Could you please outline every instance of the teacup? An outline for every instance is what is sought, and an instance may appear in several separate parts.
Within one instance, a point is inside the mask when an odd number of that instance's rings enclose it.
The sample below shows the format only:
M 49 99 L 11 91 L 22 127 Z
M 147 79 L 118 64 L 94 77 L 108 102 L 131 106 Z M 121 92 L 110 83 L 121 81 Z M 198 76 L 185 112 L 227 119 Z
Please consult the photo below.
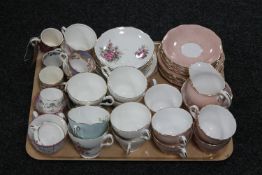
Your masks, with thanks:
M 61 112 L 64 108 L 66 104 L 65 105 L 64 95 L 62 91 L 56 88 L 47 88 L 42 90 L 41 90 L 39 95 L 36 100 L 35 107 L 38 112 L 43 113 L 56 113 Z
M 65 138 L 67 134 L 67 125 L 64 119 L 57 115 L 51 114 L 42 114 L 44 115 L 34 116 L 35 117 L 36 117 L 30 124 L 28 128 L 28 136 L 31 141 L 32 145 L 34 146 L 36 150 L 45 154 L 52 154 L 60 150 L 63 146 L 65 142 Z
M 64 36 L 65 40 L 64 45 L 63 43 L 63 48 L 66 52 L 69 56 L 70 55 L 75 51 L 87 51 L 93 48 L 95 45 L 97 38 L 96 34 L 94 30 L 88 26 L 83 24 L 73 24 L 68 27 L 62 27 L 61 30 Z
M 128 139 L 126 139 L 121 137 L 114 132 L 113 131 L 113 135 L 119 144 L 125 152 L 127 155 L 135 151 L 140 147 L 146 142 L 146 139 L 142 138 L 138 137 L 140 138 Z
M 149 128 L 151 120 L 151 113 L 148 108 L 144 105 L 140 103 L 134 102 L 128 102 L 122 104 L 118 106 L 112 111 L 110 121 L 112 125 L 112 127 L 116 133 L 117 134 L 123 138 L 127 139 L 140 138 L 144 138 L 145 140 L 149 140 L 150 138 L 150 132 L 148 128 Z
M 40 85 L 42 89 L 43 88 L 53 87 L 62 88 L 59 86 L 63 86 L 63 83 L 62 83 L 64 75 L 62 70 L 58 67 L 54 66 L 47 66 L 41 70 L 39 74 Z
M 155 144 L 160 150 L 161 151 L 165 153 L 169 153 L 176 154 L 182 158 L 187 158 L 187 154 L 186 145 L 176 144 L 167 144 L 162 142 L 155 137 L 154 134 L 152 134 L 153 140 Z
M 112 71 L 107 67 L 102 67 L 101 70 L 104 75 L 107 79 L 108 89 L 110 93 L 114 98 L 116 101 L 121 102 L 127 102 L 136 101 L 143 96 L 147 87 L 147 80 L 143 73 L 137 69 L 133 67 L 127 66 L 120 66 L 122 67 L 118 67 Z
M 63 61 L 63 59 L 67 59 L 68 56 L 60 49 L 57 48 L 57 49 L 52 50 L 44 54 L 42 58 L 42 62 L 44 66 L 51 66 L 62 67 Z
M 54 49 L 60 46 L 62 43 L 64 39 L 62 33 L 58 30 L 54 28 L 48 28 L 46 29 L 45 29 L 41 32 L 40 37 L 34 37 L 30 39 L 29 43 L 33 46 L 39 45 L 39 47 L 42 52 L 46 52 Z
M 93 72 L 96 68 L 96 64 L 93 57 L 86 51 L 79 51 L 72 53 L 69 57 L 65 57 L 63 61 L 63 70 L 64 72 L 67 76 L 69 78 L 79 73 L 88 72 Z
M 199 138 L 205 142 L 212 144 L 220 144 L 228 142 L 234 134 L 236 130 L 236 121 L 234 117 L 230 112 L 229 110 L 218 105 L 208 105 L 204 107 L 200 110 L 199 109 L 196 105 L 189 107 L 191 115 L 195 118 L 196 122 L 195 130 L 198 134 Z
M 204 141 L 200 139 L 197 133 L 194 133 L 194 137 L 193 138 L 195 142 L 199 148 L 201 150 L 208 153 L 214 153 L 220 150 L 225 147 L 228 143 L 231 140 L 228 140 L 228 142 L 226 142 L 218 144 L 211 144 Z
M 100 153 L 102 148 L 106 146 L 111 146 L 114 142 L 113 136 L 112 135 L 107 133 L 107 130 L 102 136 L 92 139 L 82 139 L 75 136 L 74 135 L 72 130 L 69 125 L 68 128 L 68 133 L 70 138 L 74 144 L 75 147 L 78 152 L 79 152 L 80 156 L 86 159 L 89 159 L 98 157 Z
M 105 132 L 108 127 L 109 123 L 109 116 L 110 116 L 109 112 L 102 108 L 95 106 L 80 106 L 82 107 L 78 107 L 71 109 L 68 113 L 68 118 L 69 124 L 72 129 L 72 133 L 79 138 L 88 139 L 96 138 L 100 136 Z
M 93 73 L 86 72 L 84 73 L 80 73 L 71 77 L 67 83 L 66 84 L 65 89 L 67 92 L 69 97 L 75 104 L 80 105 L 101 105 L 110 106 L 114 104 L 114 99 L 111 95 L 106 96 L 107 91 L 107 87 L 106 83 L 104 79 L 98 75 Z
M 156 112 L 153 117 L 151 123 L 154 135 L 158 140 L 164 143 L 169 144 L 179 144 L 186 145 L 189 141 L 193 132 L 193 120 L 191 116 L 188 112 L 183 109 L 179 108 L 166 108 Z
M 172 86 L 167 84 L 157 84 L 157 82 L 154 78 L 153 81 L 153 86 L 148 89 L 145 94 L 144 99 L 145 103 L 148 108 L 154 112 L 158 112 L 157 111 L 165 108 L 176 107 L 180 107 L 182 103 L 182 96 L 179 90 Z

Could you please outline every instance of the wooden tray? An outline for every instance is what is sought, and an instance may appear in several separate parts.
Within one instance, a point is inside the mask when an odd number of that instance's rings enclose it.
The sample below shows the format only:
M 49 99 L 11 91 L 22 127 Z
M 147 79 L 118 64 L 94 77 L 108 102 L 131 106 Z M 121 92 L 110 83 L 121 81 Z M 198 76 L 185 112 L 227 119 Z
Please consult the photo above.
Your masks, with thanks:
M 27 136 L 26 145 L 26 151 L 32 158 L 40 160 L 112 160 L 117 161 L 115 160 L 130 161 L 196 161 L 194 160 L 203 161 L 215 160 L 217 161 L 226 159 L 232 155 L 233 149 L 233 139 L 221 150 L 214 154 L 208 154 L 200 151 L 192 140 L 188 143 L 187 147 L 188 159 L 182 159 L 175 155 L 163 153 L 155 146 L 152 140 L 148 141 L 137 150 L 129 155 L 126 155 L 118 143 L 116 142 L 110 147 L 106 147 L 102 149 L 100 156 L 94 159 L 85 159 L 81 158 L 79 154 L 78 154 L 69 138 L 67 136 L 65 145 L 62 150 L 52 155 L 45 155 L 35 150 Z M 41 69 L 42 65 L 41 61 L 42 55 L 40 51 L 36 58 L 36 64 L 33 87 L 29 117 L 29 123 L 31 122 L 32 118 L 33 105 L 35 97 L 40 91 L 38 74 Z M 169 83 L 164 79 L 162 78 L 160 74 L 156 71 L 151 77 L 154 78 L 160 83 Z M 158 43 L 155 43 L 157 49 Z

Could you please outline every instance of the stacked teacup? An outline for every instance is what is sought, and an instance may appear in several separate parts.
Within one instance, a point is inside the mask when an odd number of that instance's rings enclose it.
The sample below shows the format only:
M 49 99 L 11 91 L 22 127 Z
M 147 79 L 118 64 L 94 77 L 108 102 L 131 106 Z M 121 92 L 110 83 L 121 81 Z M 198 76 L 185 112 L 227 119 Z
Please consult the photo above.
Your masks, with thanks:
M 114 140 L 112 135 L 108 133 L 110 113 L 103 108 L 96 106 L 82 106 L 71 109 L 68 113 L 68 120 L 69 122 L 68 126 L 68 130 L 69 136 L 75 146 L 76 149 L 79 153 L 81 157 L 89 159 L 97 157 L 100 153 L 102 148 L 106 146 L 110 146 L 113 144 Z
M 117 141 L 123 149 L 126 154 L 128 154 L 136 150 L 146 142 L 146 141 L 150 139 L 150 133 L 149 128 L 151 120 L 151 113 L 148 108 L 144 105 L 140 103 L 134 102 L 128 102 L 118 106 L 112 111 L 110 120 L 114 136 Z

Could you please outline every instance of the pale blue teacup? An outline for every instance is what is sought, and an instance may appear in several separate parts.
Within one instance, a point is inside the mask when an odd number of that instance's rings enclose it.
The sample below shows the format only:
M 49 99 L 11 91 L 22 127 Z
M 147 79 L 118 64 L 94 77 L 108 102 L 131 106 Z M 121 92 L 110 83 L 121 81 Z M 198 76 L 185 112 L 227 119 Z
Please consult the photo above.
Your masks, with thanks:
M 77 107 L 72 109 L 68 112 L 68 116 L 69 124 L 72 130 L 72 132 L 76 137 L 84 139 L 92 139 L 96 138 L 100 136 L 107 130 L 109 123 L 109 116 L 110 116 L 109 112 L 102 108 L 97 106 L 80 106 L 82 107 Z

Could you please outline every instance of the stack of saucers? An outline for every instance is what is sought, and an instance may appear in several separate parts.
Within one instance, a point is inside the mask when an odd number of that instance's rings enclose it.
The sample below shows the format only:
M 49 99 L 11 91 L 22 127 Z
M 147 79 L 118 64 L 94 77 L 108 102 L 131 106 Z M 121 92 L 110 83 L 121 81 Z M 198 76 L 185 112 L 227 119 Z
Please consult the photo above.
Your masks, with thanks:
M 98 67 L 103 67 L 105 66 L 112 70 L 120 66 L 129 66 L 134 67 L 138 69 L 143 72 L 145 76 L 149 77 L 154 71 L 157 65 L 157 59 L 155 54 L 154 56 L 154 43 L 149 35 L 138 29 L 133 27 L 120 27 L 114 28 L 109 30 L 105 32 L 99 37 L 95 46 L 95 55 L 96 53 Z
M 208 63 L 215 67 L 221 74 L 224 70 L 224 61 L 225 59 L 222 47 L 221 39 L 212 31 L 210 29 L 197 25 L 181 25 L 174 28 L 167 32 L 158 50 L 157 54 L 159 66 L 159 71 L 163 76 L 166 79 L 171 83 L 177 86 L 181 87 L 183 83 L 187 80 L 189 75 L 188 70 L 189 66 L 192 64 L 200 61 Z

